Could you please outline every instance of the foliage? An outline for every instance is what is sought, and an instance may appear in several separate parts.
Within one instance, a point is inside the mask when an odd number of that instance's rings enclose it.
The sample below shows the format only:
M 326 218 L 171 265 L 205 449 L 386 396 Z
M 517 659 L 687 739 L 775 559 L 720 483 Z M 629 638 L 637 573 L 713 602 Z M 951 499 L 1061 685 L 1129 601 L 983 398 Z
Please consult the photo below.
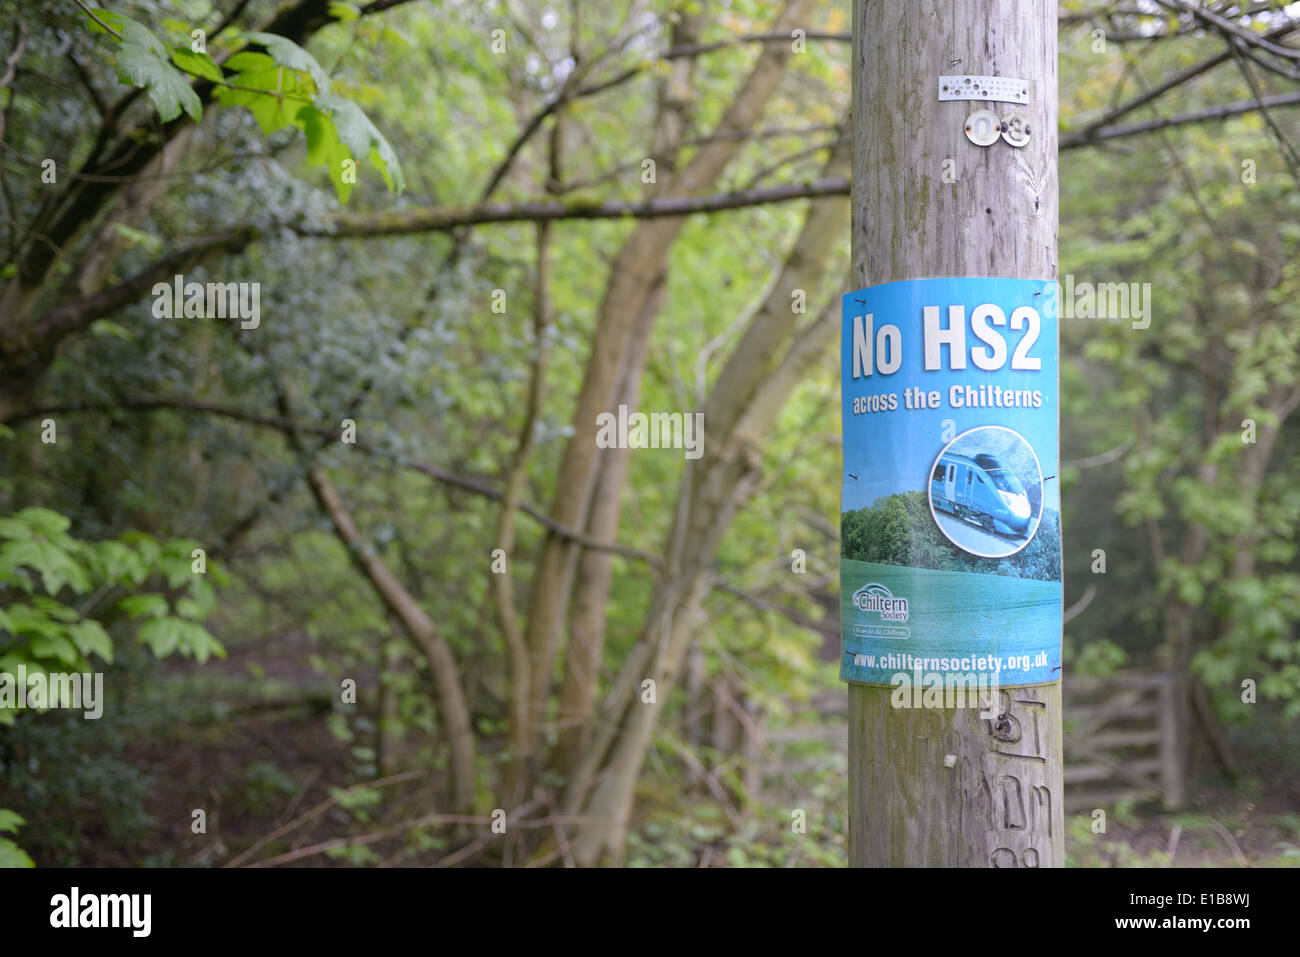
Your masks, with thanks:
M 146 619 L 136 635 L 159 659 L 177 652 L 203 662 L 212 654 L 224 656 L 222 645 L 199 623 L 215 605 L 215 591 L 205 577 L 192 572 L 191 550 L 197 543 L 180 539 L 159 543 L 148 535 L 128 534 L 118 539 L 95 542 L 80 541 L 69 534 L 70 519 L 49 509 L 28 507 L 0 520 L 0 673 L 9 684 L 6 694 L 0 694 L 0 725 L 13 724 L 19 712 L 29 707 L 13 683 L 56 672 L 93 672 L 92 656 L 109 665 L 114 659 L 113 641 L 102 622 L 87 616 L 98 600 L 112 589 L 138 589 L 154 576 L 164 579 L 175 597 L 149 592 L 124 595 L 115 608 L 130 617 Z M 31 859 L 8 838 L 0 838 L 0 866 L 32 866 Z M 12 811 L 0 809 L 0 831 L 14 831 L 25 821 Z M 67 603 L 68 597 L 91 595 L 77 608 Z
M 145 806 L 158 787 L 157 777 L 125 762 L 121 755 L 130 742 L 149 737 L 160 738 L 167 729 L 113 706 L 97 721 L 84 721 L 79 713 L 53 712 L 8 727 L 0 744 L 0 803 L 20 806 L 26 819 L 18 841 L 43 866 L 56 861 L 70 866 L 86 862 L 85 854 L 97 843 L 104 842 L 101 851 L 136 847 L 155 838 L 159 823 Z
M 1066 665 L 1072 675 L 1083 677 L 1102 677 L 1116 673 L 1125 665 L 1128 659 L 1128 654 L 1120 645 L 1108 639 L 1104 639 L 1086 644 L 1081 649 L 1075 650 L 1071 642 L 1067 639 L 1063 657 Z
M 11 868 L 32 868 L 34 864 L 30 857 L 9 838 L 0 837 L 0 869 Z M 0 833 L 15 833 L 25 821 L 21 816 L 11 810 L 0 808 Z
M 196 123 L 202 119 L 203 106 L 190 81 L 190 77 L 218 85 L 218 100 L 223 106 L 247 108 L 267 136 L 289 126 L 300 128 L 306 137 L 308 166 L 325 166 L 341 202 L 347 202 L 356 179 L 349 171 L 359 157 L 368 158 L 393 192 L 399 193 L 406 187 L 396 152 L 357 104 L 333 92 L 328 74 L 313 56 L 286 37 L 258 31 L 244 31 L 233 38 L 245 47 L 219 63 L 205 50 L 181 44 L 168 49 L 149 28 L 119 13 L 102 9 L 87 12 L 90 32 L 108 33 L 118 41 L 116 55 L 120 81 L 145 90 L 165 123 L 175 120 L 183 109 Z M 262 46 L 267 53 L 258 53 L 249 46 Z
M 111 588 L 137 590 L 155 575 L 168 584 L 171 595 L 145 591 L 123 596 L 116 602 L 116 610 L 132 619 L 143 619 L 136 636 L 160 659 L 176 652 L 203 662 L 214 654 L 224 656 L 222 645 L 199 623 L 216 606 L 215 590 L 206 577 L 193 571 L 195 542 L 179 538 L 161 544 L 148 535 L 128 533 L 117 539 L 89 543 L 69 535 L 70 519 L 49 509 L 30 507 L 0 520 L 0 673 L 46 674 L 52 671 L 94 671 L 91 655 L 108 665 L 113 661 L 113 642 L 103 623 L 87 614 Z M 19 708 L 0 696 L 0 724 L 12 724 Z M 67 603 L 68 597 L 92 596 L 78 608 Z
M 841 537 L 844 557 L 854 560 L 941 570 L 960 571 L 1053 581 L 1060 578 L 1060 537 L 1058 512 L 1044 508 L 1036 534 L 1022 550 L 995 563 L 980 559 L 954 546 L 941 532 L 932 519 L 927 494 L 921 490 L 880 497 L 871 506 L 841 513 Z
M 478 745 L 477 808 L 497 808 L 511 718 L 509 658 L 488 568 L 501 517 L 499 492 L 514 462 L 537 355 L 538 224 L 520 221 L 365 239 L 303 238 L 299 222 L 327 231 L 345 201 L 349 218 L 482 203 L 644 201 L 665 190 L 671 165 L 655 127 L 660 98 L 681 106 L 681 162 L 699 155 L 762 47 L 732 40 L 769 31 L 780 4 L 758 0 L 719 5 L 652 1 L 629 23 L 624 5 L 585 5 L 577 23 L 561 5 L 329 3 L 329 22 L 296 40 L 265 29 L 282 5 L 125 0 L 89 19 L 66 4 L 0 8 L 0 38 L 30 27 L 28 47 L 3 91 L 3 295 L 16 289 L 22 252 L 44 249 L 43 210 L 89 209 L 31 299 L 35 315 L 141 275 L 194 240 L 255 227 L 260 238 L 180 269 L 192 280 L 260 282 L 264 320 L 257 330 L 155 317 L 146 298 L 94 313 L 58 346 L 0 443 L 0 670 L 108 668 L 142 719 L 113 725 L 50 712 L 0 729 L 0 804 L 26 819 L 17 839 L 40 864 L 101 860 L 121 846 L 158 860 L 144 799 L 157 788 L 219 787 L 237 810 L 204 841 L 212 860 L 252 843 L 300 793 L 303 809 L 391 770 L 420 769 L 418 793 L 363 788 L 324 818 L 331 832 L 370 832 L 444 807 L 449 750 L 432 665 L 358 569 L 357 557 L 378 557 L 435 623 L 458 668 Z M 1297 379 L 1298 189 L 1267 124 L 1246 116 L 1061 153 L 1061 272 L 1082 281 L 1151 282 L 1152 321 L 1062 320 L 1062 508 L 999 573 L 1065 580 L 1067 606 L 1095 585 L 1095 597 L 1068 626 L 1071 673 L 1167 667 L 1170 623 L 1189 618 L 1193 666 L 1248 754 L 1293 755 L 1276 730 L 1300 709 L 1299 425 L 1284 403 Z M 839 535 L 850 558 L 959 570 L 985 570 L 935 530 L 922 492 L 840 515 L 839 369 L 828 352 L 743 442 L 758 483 L 709 557 L 683 692 L 667 696 L 637 796 L 627 859 L 631 864 L 822 865 L 843 860 L 843 757 L 826 749 L 801 749 L 793 796 L 750 790 L 738 755 L 707 744 L 714 688 L 735 688 L 763 730 L 788 727 L 813 693 L 836 688 Z M 640 408 L 685 411 L 703 407 L 753 310 L 788 256 L 809 206 L 795 201 L 688 218 L 672 246 L 640 381 Z M 567 443 L 587 425 L 573 417 L 618 251 L 638 224 L 630 218 L 556 224 L 549 232 L 551 348 L 509 565 L 519 607 L 534 596 L 539 557 Z M 848 106 L 849 46 L 810 38 L 722 175 L 700 193 L 816 179 Z M 649 449 L 628 457 L 617 544 L 649 557 L 613 559 L 602 665 L 590 678 L 597 701 L 611 690 L 662 590 L 690 467 L 677 452 Z M 1141 90 L 1222 50 L 1205 32 L 1096 50 L 1089 21 L 1061 27 L 1062 131 L 1077 133 Z M 461 847 L 455 828 L 421 827 L 393 838 L 394 847 L 338 846 L 321 863 L 433 862 Z M 1249 90 L 1231 62 L 1125 119 L 1144 120 L 1246 98 Z M 327 472 L 358 526 L 359 544 L 344 546 L 302 480 L 308 466 Z M 847 235 L 807 293 L 798 339 L 844 288 Z M 1162 863 L 1157 852 L 1072 832 L 1075 863 Z M 85 178 L 81 163 L 165 144 L 168 161 L 125 183 L 116 167 Z M 193 756 L 217 754 L 249 724 L 263 737 L 224 766 L 195 773 Z M 232 571 L 219 596 L 191 564 L 200 540 Z M 845 3 L 815 2 L 810 28 L 850 30 Z M 342 679 L 358 681 L 358 705 L 303 706 L 303 694 L 335 702 Z M 58 408 L 59 444 L 42 445 L 32 415 Z M 706 55 L 661 59 L 685 26 Z M 357 422 L 359 445 L 326 440 L 345 416 Z M 0 863 L 20 825 L 0 810 Z M 1295 762 L 1277 756 L 1266 779 L 1284 788 Z M 1241 701 L 1244 678 L 1255 679 L 1269 711 Z M 372 162 L 355 194 L 343 162 Z M 808 834 L 791 832 L 790 807 L 808 810 Z M 58 183 L 40 181 L 42 157 L 58 158 Z M 1067 15 L 1088 15 L 1096 0 L 1062 0 Z M 174 844 L 166 861 L 194 860 L 200 849 Z M 650 154 L 660 162 L 658 184 L 640 178 Z M 92 188 L 116 198 L 100 209 L 85 202 Z M 696 765 L 713 775 L 721 790 L 700 786 Z M 1294 110 L 1273 117 L 1294 137 Z M 167 741 L 142 757 L 131 742 Z M 295 715 L 289 733 L 265 715 Z M 0 361 L 22 340 L 5 332 Z M 1266 92 L 1293 89 L 1270 74 Z M 1241 441 L 1246 418 L 1260 441 Z
M 1064 319 L 1062 329 L 1064 415 L 1083 455 L 1129 444 L 1117 464 L 1073 476 L 1065 540 L 1078 543 L 1067 558 L 1067 580 L 1094 581 L 1111 600 L 1093 603 L 1071 629 L 1092 641 L 1111 635 L 1137 653 L 1170 641 L 1170 624 L 1190 615 L 1193 666 L 1224 715 L 1233 709 L 1243 678 L 1256 679 L 1261 696 L 1288 702 L 1289 716 L 1300 715 L 1300 584 L 1296 563 L 1300 492 L 1293 480 L 1300 450 L 1294 419 L 1284 419 L 1298 376 L 1300 264 L 1300 192 L 1265 123 L 1249 115 L 1213 128 L 1189 127 L 1176 137 L 1160 136 L 1136 153 L 1074 153 L 1062 184 L 1062 204 L 1080 228 L 1062 231 L 1062 271 L 1081 281 L 1147 283 L 1148 322 L 1110 319 Z M 1078 85 L 1073 97 L 1109 100 L 1120 77 L 1195 63 L 1200 51 L 1193 42 L 1163 44 L 1153 64 L 1118 55 Z M 1235 79 L 1230 71 L 1204 80 L 1200 96 L 1221 100 L 1231 97 Z M 1107 555 L 1107 575 L 1125 582 L 1124 589 L 1109 588 L 1092 567 L 1099 546 Z M 1096 62 L 1082 43 L 1063 52 L 1064 62 Z M 1114 512 L 1130 531 L 1105 527 L 1094 517 Z M 1168 108 L 1185 108 L 1186 92 Z

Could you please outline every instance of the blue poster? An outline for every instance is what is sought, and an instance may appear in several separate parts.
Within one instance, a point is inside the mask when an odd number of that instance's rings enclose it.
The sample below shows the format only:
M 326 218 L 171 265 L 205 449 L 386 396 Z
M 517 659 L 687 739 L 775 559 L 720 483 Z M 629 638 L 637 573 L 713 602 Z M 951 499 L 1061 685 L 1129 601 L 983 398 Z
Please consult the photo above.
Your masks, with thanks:
M 843 461 L 841 527 L 841 680 L 875 685 L 951 687 L 953 682 L 1007 688 L 1061 680 L 1062 590 L 1059 477 L 1058 337 L 1055 281 L 996 278 L 934 278 L 886 283 L 842 297 Z

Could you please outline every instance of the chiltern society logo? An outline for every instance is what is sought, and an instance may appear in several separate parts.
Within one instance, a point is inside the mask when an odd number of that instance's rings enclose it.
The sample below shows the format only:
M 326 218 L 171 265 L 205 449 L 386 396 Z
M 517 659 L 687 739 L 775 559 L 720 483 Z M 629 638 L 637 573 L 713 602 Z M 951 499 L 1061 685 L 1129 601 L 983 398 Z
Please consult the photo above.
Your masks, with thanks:
M 909 603 L 906 597 L 895 597 L 887 587 L 878 583 L 868 583 L 856 591 L 852 597 L 853 603 L 863 611 L 873 611 L 878 613 L 882 621 L 887 621 L 904 623 L 908 621 L 909 613 Z

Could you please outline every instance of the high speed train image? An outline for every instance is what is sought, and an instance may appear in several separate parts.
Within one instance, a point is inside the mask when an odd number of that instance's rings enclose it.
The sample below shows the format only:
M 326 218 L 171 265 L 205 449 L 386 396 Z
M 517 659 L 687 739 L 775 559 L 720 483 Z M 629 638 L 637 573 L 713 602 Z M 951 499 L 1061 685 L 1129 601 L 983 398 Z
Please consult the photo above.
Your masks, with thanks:
M 994 533 L 1002 529 L 1011 534 L 1022 535 L 1027 533 L 1031 519 L 1031 507 L 1024 487 L 1017 475 L 992 453 L 981 453 L 970 457 L 953 453 L 944 453 L 936 463 L 932 476 L 931 499 L 935 508 L 950 513 Z

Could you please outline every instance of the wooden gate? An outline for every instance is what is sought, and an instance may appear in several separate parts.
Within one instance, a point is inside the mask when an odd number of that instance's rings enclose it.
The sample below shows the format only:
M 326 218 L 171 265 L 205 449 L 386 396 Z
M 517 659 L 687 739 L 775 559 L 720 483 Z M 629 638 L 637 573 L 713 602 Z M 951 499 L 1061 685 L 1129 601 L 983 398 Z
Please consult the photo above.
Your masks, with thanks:
M 1159 797 L 1170 790 L 1175 772 L 1175 728 L 1172 681 L 1165 673 L 1121 673 L 1099 679 L 1067 676 L 1064 688 L 1064 769 L 1065 809 L 1067 813 L 1109 806 L 1121 800 L 1143 800 Z
M 1067 676 L 1064 685 L 1064 807 L 1067 814 L 1112 807 L 1117 801 L 1159 798 L 1169 789 L 1174 768 L 1175 729 L 1171 678 L 1158 672 L 1128 672 L 1102 678 Z M 789 776 L 816 767 L 822 762 L 792 753 L 819 741 L 832 752 L 847 754 L 846 697 L 839 688 L 816 695 L 811 705 L 819 720 L 765 732 L 762 751 L 765 755 L 763 778 L 769 792 L 789 783 Z

